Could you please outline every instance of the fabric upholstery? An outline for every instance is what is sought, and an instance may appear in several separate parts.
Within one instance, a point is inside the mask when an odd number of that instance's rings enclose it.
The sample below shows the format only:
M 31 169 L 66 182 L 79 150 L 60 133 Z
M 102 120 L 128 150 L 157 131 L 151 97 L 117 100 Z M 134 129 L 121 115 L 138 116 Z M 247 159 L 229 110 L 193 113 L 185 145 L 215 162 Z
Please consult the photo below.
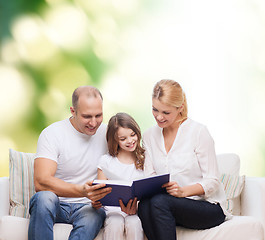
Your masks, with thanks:
M 33 170 L 34 156 L 36 154 L 30 153 L 26 153 L 20 152 L 10 149 L 9 152 L 9 177 L 10 181 L 9 185 L 10 203 L 10 215 L 20 217 L 29 218 L 29 208 L 28 210 L 29 202 L 31 197 L 35 192 L 33 174 Z
M 226 202 L 226 208 L 230 213 L 235 215 L 239 215 L 239 214 L 236 210 L 236 206 L 238 198 L 239 198 L 245 184 L 245 176 L 239 176 L 227 174 L 222 174 L 220 178 L 220 180 L 223 184 L 226 196 L 227 201 Z
M 218 226 L 211 229 L 203 230 L 194 230 L 177 227 L 176 229 L 178 240 L 224 240 L 233 240 L 237 239 L 244 240 L 263 240 L 263 229 L 262 224 L 253 217 L 240 216 L 236 216 L 231 219 Z M 29 221 L 29 219 L 21 218 L 17 217 L 5 216 L 2 220 L 2 238 L 10 240 L 27 240 L 27 232 Z M 67 240 L 72 228 L 72 225 L 66 224 L 54 224 L 54 240 Z M 95 240 L 99 240 L 103 239 L 103 230 L 101 230 Z M 11 230 L 16 229 L 16 232 Z
M 264 240 L 264 232 L 261 221 L 261 219 L 263 223 L 265 219 L 263 210 L 265 198 L 265 178 L 250 178 L 248 177 L 242 192 L 242 205 L 241 214 L 254 216 L 256 217 L 244 216 L 235 216 L 230 220 L 226 221 L 221 225 L 211 229 L 203 230 L 196 230 L 186 229 L 178 227 L 177 232 L 178 240 L 201 240 L 205 239 L 210 240 L 217 240 L 221 239 L 232 240 L 236 239 L 247 240 Z M 0 190 L 0 196 L 4 201 L 8 201 L 8 195 L 6 189 L 9 189 L 6 185 L 10 184 L 11 191 L 14 195 L 16 191 L 23 192 L 18 188 L 22 189 L 25 184 L 29 186 L 32 184 L 23 182 L 24 183 L 15 188 L 11 186 L 15 180 L 25 178 L 24 174 L 20 173 L 15 176 L 17 170 L 22 169 L 25 174 L 25 169 L 32 168 L 31 175 L 32 176 L 27 179 L 33 182 L 33 164 L 34 154 L 20 153 L 10 149 L 10 172 L 14 167 L 13 176 L 9 176 L 13 178 L 9 183 L 6 179 L 1 179 L 2 184 Z M 11 216 L 5 216 L 0 218 L 0 239 L 13 240 L 27 240 L 27 232 L 29 220 L 24 218 Z M 220 172 L 232 175 L 238 175 L 239 159 L 237 155 L 231 154 L 225 154 L 217 156 Z M 67 239 L 72 228 L 72 226 L 68 224 L 54 224 L 54 240 L 65 240 Z M 95 240 L 99 240 L 102 239 L 102 229 Z M 34 192 L 31 185 L 31 194 L 24 194 L 28 196 L 28 200 Z M 12 197 L 13 208 L 15 200 L 18 196 Z M 2 205 L 1 205 L 0 212 L 8 212 L 3 208 L 1 211 Z M 227 165 L 232 166 L 229 170 L 226 169 Z M 25 196 L 21 202 L 25 204 Z M 25 213 L 24 205 L 21 212 Z M 18 161 L 27 161 L 27 164 L 20 162 Z M 15 166 L 15 164 L 20 164 L 20 166 Z M 18 209 L 22 204 L 18 205 Z M 32 162 L 28 164 L 31 160 Z

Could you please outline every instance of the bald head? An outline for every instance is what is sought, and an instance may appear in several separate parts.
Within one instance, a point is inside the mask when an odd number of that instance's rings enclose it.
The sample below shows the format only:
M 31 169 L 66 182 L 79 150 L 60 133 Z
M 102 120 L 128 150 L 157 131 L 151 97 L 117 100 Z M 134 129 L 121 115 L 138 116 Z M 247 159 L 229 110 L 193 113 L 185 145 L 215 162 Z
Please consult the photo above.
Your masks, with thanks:
M 78 106 L 78 101 L 81 95 L 82 96 L 89 98 L 91 97 L 98 98 L 98 97 L 101 98 L 102 101 L 103 99 L 102 95 L 98 89 L 92 86 L 82 86 L 75 89 L 72 95 L 72 105 L 76 111 Z

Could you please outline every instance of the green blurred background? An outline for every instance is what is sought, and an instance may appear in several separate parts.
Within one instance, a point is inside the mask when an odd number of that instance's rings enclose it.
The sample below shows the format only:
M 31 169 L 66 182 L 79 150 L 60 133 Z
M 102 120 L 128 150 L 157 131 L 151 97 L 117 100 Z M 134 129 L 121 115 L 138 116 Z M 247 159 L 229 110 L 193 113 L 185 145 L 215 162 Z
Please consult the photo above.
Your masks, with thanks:
M 242 164 L 240 173 L 252 176 L 265 176 L 265 115 L 264 111 L 265 97 L 265 2 L 256 0 L 203 1 L 191 0 L 184 1 L 176 0 L 96 0 L 0 0 L 0 108 L 1 112 L 0 123 L 0 176 L 8 176 L 8 149 L 12 148 L 25 152 L 35 152 L 38 136 L 45 127 L 54 122 L 70 116 L 71 96 L 74 89 L 81 85 L 94 85 L 102 91 L 104 99 L 104 123 L 118 111 L 128 112 L 136 119 L 143 131 L 155 123 L 151 113 L 151 94 L 154 83 L 163 78 L 175 79 L 180 82 L 187 94 L 190 118 L 206 124 L 215 140 L 217 153 L 233 152 L 239 154 Z

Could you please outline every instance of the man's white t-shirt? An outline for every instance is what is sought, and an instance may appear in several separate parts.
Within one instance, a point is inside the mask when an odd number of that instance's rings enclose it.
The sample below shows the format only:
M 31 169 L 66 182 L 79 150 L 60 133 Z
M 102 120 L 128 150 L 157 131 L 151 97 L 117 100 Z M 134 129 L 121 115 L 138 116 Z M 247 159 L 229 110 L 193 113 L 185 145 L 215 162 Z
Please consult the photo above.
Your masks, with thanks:
M 53 160 L 57 163 L 57 169 L 54 177 L 61 179 L 68 183 L 79 184 L 83 184 L 90 180 L 96 179 L 98 162 L 101 156 L 107 153 L 106 132 L 106 125 L 102 123 L 95 134 L 90 136 L 79 132 L 74 128 L 69 119 L 67 119 L 53 123 L 42 131 L 38 140 L 36 158 L 45 158 Z M 86 198 L 70 198 L 60 197 L 60 201 L 71 203 L 87 203 L 91 201 Z

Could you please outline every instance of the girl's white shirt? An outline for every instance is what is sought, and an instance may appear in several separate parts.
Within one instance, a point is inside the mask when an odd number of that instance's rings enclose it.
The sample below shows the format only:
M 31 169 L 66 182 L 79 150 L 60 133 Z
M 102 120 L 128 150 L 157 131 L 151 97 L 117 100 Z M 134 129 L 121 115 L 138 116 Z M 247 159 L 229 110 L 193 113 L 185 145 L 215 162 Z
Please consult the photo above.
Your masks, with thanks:
M 129 181 L 138 179 L 143 178 L 144 174 L 142 170 L 137 170 L 134 163 L 130 164 L 126 164 L 119 161 L 117 157 L 113 157 L 108 154 L 106 154 L 101 157 L 99 161 L 98 168 L 102 170 L 105 176 L 110 180 L 125 180 Z
M 145 173 L 141 170 L 136 169 L 135 164 L 126 164 L 119 161 L 117 157 L 113 157 L 108 154 L 106 154 L 101 157 L 99 161 L 98 168 L 102 170 L 104 174 L 108 179 L 109 180 L 121 180 L 130 181 L 143 178 Z M 121 212 L 120 208 L 121 207 L 105 207 L 107 215 L 111 212 L 116 211 L 120 212 L 125 216 L 128 215 L 123 212 Z

